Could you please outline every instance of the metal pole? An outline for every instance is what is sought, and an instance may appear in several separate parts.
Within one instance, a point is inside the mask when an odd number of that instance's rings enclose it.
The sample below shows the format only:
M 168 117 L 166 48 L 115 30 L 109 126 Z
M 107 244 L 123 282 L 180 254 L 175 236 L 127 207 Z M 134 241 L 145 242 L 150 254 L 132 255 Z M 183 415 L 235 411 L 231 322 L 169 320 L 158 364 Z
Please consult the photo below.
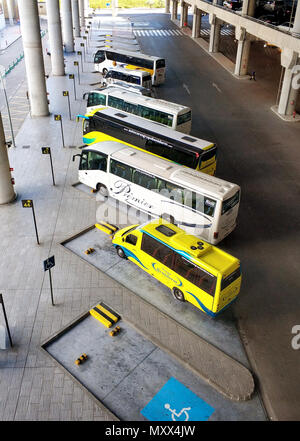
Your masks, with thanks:
M 38 246 L 40 244 L 39 241 L 38 233 L 37 228 L 35 213 L 33 201 L 32 204 L 32 210 L 34 222 L 35 229 L 37 241 Z
M 0 74 L 1 82 L 1 86 L 2 86 L 5 98 L 7 109 L 9 121 L 11 134 L 12 138 L 12 143 L 14 147 L 16 147 L 14 134 L 11 117 L 10 109 L 8 100 L 6 90 L 4 84 L 2 73 Z
M 2 294 L 0 294 L 0 302 L 2 303 L 2 307 L 5 321 L 8 334 L 10 342 L 11 348 L 13 345 L 12 340 L 10 332 L 7 318 L 5 308 Z
M 62 120 L 62 116 L 60 120 L 61 129 L 61 133 L 62 139 L 63 147 L 65 147 L 64 136 L 63 127 Z
M 72 119 L 71 114 L 71 108 L 70 101 L 69 92 L 67 96 L 68 100 L 69 114 L 70 121 Z
M 54 304 L 53 295 L 52 280 L 51 273 L 51 269 L 49 269 L 49 274 L 50 288 L 51 296 L 52 306 L 56 306 Z
M 55 186 L 54 172 L 53 167 L 52 159 L 51 148 L 50 150 L 50 155 L 49 153 L 50 157 L 51 170 L 52 174 L 53 184 Z

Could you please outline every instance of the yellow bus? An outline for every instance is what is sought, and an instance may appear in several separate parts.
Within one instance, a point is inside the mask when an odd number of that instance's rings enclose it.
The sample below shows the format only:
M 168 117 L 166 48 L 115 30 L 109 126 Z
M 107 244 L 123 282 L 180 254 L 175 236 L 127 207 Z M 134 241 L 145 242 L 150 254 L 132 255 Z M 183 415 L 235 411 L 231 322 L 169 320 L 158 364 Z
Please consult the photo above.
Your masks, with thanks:
M 170 288 L 175 299 L 189 302 L 210 316 L 215 317 L 235 300 L 240 291 L 241 279 L 240 261 L 236 258 L 214 246 L 192 235 L 188 234 L 178 227 L 160 218 L 141 225 L 135 225 L 124 228 L 113 234 L 112 242 L 119 256 L 130 260 L 165 285 Z

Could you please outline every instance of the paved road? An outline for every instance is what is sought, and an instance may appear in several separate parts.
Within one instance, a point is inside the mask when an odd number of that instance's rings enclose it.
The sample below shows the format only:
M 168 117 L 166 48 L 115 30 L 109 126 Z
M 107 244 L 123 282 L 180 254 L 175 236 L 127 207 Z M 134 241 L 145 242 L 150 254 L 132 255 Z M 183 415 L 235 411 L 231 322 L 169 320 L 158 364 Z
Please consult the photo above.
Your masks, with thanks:
M 242 199 L 239 218 L 239 225 L 235 232 L 222 243 L 222 247 L 242 259 L 244 279 L 239 302 L 235 305 L 235 313 L 243 340 L 259 384 L 264 402 L 271 419 L 296 420 L 300 418 L 300 402 L 299 371 L 300 351 L 294 350 L 291 345 L 293 326 L 299 324 L 299 290 L 298 263 L 300 259 L 299 233 L 300 223 L 299 190 L 300 153 L 299 148 L 300 125 L 282 122 L 270 109 L 276 95 L 273 84 L 266 82 L 253 82 L 236 80 L 192 41 L 189 37 L 181 36 L 155 37 L 137 36 L 144 52 L 167 57 L 167 83 L 156 91 L 159 97 L 188 105 L 193 109 L 193 119 L 192 134 L 216 142 L 219 148 L 218 176 L 242 185 Z M 165 16 L 155 14 L 156 29 L 177 29 Z M 143 21 L 151 22 L 152 16 L 143 16 Z M 141 16 L 130 17 L 141 21 Z

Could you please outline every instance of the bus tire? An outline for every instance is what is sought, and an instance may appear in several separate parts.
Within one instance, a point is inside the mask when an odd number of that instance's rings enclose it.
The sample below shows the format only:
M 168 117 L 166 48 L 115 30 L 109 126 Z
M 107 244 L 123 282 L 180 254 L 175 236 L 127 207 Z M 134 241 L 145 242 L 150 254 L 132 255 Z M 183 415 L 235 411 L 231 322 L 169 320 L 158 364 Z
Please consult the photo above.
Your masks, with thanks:
M 117 253 L 120 258 L 125 259 L 126 257 L 126 255 L 122 248 L 118 246 L 116 249 Z
M 175 299 L 179 301 L 184 302 L 185 300 L 185 298 L 183 292 L 176 287 L 174 288 L 173 288 L 172 292 Z
M 165 213 L 163 213 L 160 217 L 168 222 L 172 224 L 175 224 L 175 220 L 173 216 L 169 214 Z
M 102 197 L 107 198 L 109 194 L 108 191 L 107 187 L 105 185 L 98 183 L 96 187 L 97 192 L 99 192 L 99 193 Z

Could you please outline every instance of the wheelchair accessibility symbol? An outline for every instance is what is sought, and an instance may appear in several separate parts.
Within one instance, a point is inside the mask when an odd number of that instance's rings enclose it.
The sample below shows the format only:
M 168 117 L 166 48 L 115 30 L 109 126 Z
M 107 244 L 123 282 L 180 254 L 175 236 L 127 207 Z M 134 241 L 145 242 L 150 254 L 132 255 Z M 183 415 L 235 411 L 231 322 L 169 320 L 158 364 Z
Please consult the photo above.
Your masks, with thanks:
M 171 421 L 175 422 L 196 421 L 204 421 L 208 420 L 215 410 L 215 409 L 183 384 L 176 379 L 171 377 L 141 411 L 141 414 L 150 421 Z
M 190 407 L 181 409 L 182 410 L 178 413 L 176 413 L 176 409 L 172 409 L 170 408 L 170 404 L 167 403 L 163 406 L 170 411 L 172 415 L 172 419 L 173 421 L 177 421 L 175 417 L 176 417 L 180 418 L 183 413 L 185 416 L 185 420 L 183 421 L 188 421 L 189 419 L 189 415 L 187 411 L 191 410 L 191 408 Z

